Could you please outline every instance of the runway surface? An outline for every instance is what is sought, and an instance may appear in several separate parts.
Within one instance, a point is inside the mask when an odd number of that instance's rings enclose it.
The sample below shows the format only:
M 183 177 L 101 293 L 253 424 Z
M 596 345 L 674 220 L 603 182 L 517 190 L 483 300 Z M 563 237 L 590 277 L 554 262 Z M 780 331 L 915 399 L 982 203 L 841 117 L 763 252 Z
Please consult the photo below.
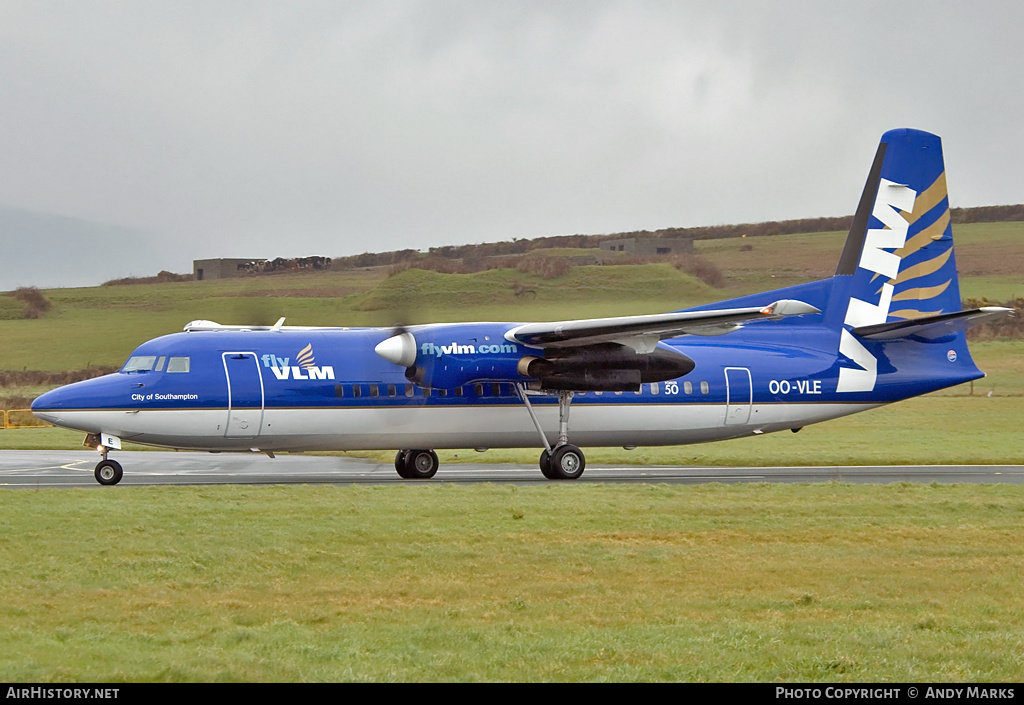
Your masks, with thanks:
M 124 466 L 124 478 L 116 488 L 136 486 L 236 484 L 379 484 L 478 483 L 483 482 L 529 484 L 550 483 L 535 465 L 472 463 L 443 465 L 433 480 L 402 480 L 391 464 L 346 457 L 299 455 L 282 455 L 273 459 L 259 454 L 222 454 L 171 452 L 120 452 L 115 457 Z M 876 466 L 739 468 L 672 466 L 597 466 L 588 466 L 583 477 L 575 482 L 662 483 L 680 484 L 764 482 L 819 482 L 890 483 L 903 481 L 926 483 L 1024 483 L 1024 466 Z M 100 456 L 88 451 L 0 451 L 0 488 L 63 488 L 76 487 L 105 489 L 94 480 L 93 470 Z

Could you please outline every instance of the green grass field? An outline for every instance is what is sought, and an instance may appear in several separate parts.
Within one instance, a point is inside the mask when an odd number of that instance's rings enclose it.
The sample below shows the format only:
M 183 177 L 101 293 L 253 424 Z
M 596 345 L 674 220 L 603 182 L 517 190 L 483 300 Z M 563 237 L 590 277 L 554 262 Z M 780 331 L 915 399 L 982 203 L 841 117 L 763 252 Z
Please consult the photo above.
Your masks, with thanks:
M 577 681 L 1016 682 L 1024 675 L 1024 544 L 1017 539 L 1024 516 L 1024 489 L 1014 486 L 898 485 L 588 486 L 556 483 L 532 488 L 487 486 L 123 488 L 112 491 L 19 491 L 4 493 L 0 529 L 0 631 L 0 679 L 10 682 L 223 681 Z

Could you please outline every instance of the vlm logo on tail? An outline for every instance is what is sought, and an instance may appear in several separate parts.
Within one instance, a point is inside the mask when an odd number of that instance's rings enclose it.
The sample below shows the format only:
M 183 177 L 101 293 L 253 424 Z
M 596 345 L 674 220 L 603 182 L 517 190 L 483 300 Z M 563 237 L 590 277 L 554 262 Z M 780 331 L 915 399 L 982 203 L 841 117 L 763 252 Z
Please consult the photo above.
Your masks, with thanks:
M 952 324 L 944 328 L 944 318 L 961 312 L 962 305 L 956 271 L 947 183 L 941 141 L 937 136 L 916 130 L 898 129 L 883 135 L 836 274 L 833 280 L 835 323 L 840 324 L 838 393 L 863 393 L 876 391 L 885 341 L 900 338 L 894 331 L 929 330 L 928 338 L 940 330 L 951 332 L 957 328 Z M 924 349 L 920 352 L 938 360 L 938 350 Z M 920 321 L 918 329 L 910 321 Z
M 851 296 L 844 321 L 845 325 L 856 327 L 883 323 L 888 319 L 894 287 L 891 281 L 898 276 L 901 262 L 900 255 L 885 250 L 904 248 L 910 223 L 901 215 L 900 210 L 912 214 L 917 193 L 907 186 L 881 179 L 871 215 L 878 219 L 885 227 L 868 229 L 859 261 L 859 267 L 889 278 L 890 282 L 882 284 L 879 302 L 874 304 Z M 877 373 L 877 360 L 845 327 L 841 333 L 839 351 L 863 369 L 843 368 L 839 369 L 838 392 L 868 392 L 874 389 Z
M 279 357 L 274 354 L 264 354 L 261 358 L 264 366 L 270 369 L 278 380 L 335 380 L 334 366 L 316 366 L 311 344 L 310 343 L 296 354 L 297 366 L 289 366 L 290 357 Z

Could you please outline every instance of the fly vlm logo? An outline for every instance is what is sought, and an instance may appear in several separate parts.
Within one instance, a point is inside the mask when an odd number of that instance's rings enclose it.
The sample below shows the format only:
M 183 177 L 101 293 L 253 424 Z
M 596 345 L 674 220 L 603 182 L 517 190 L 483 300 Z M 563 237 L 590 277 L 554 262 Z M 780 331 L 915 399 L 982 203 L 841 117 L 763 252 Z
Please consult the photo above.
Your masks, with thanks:
M 437 345 L 431 342 L 426 342 L 421 345 L 421 354 L 425 356 L 433 355 L 439 358 L 443 355 L 460 354 L 485 354 L 518 353 L 520 349 L 514 344 L 507 343 L 478 345 L 466 344 L 460 344 L 453 341 L 450 345 Z
M 878 229 L 868 229 L 859 261 L 859 267 L 888 278 L 889 282 L 882 284 L 878 304 L 851 297 L 843 323 L 853 328 L 886 322 L 889 315 L 894 286 L 890 281 L 898 276 L 901 263 L 900 255 L 886 250 L 904 248 L 910 223 L 900 213 L 912 213 L 917 193 L 907 186 L 881 179 L 872 213 L 885 227 Z M 837 392 L 866 392 L 874 390 L 877 374 L 877 360 L 845 327 L 841 333 L 839 351 L 862 369 L 844 368 L 839 369 Z
M 332 366 L 316 366 L 311 344 L 309 344 L 296 355 L 297 365 L 289 366 L 290 358 L 286 357 L 279 357 L 274 354 L 265 354 L 261 357 L 264 367 L 269 367 L 278 380 L 314 380 L 335 379 L 334 371 Z

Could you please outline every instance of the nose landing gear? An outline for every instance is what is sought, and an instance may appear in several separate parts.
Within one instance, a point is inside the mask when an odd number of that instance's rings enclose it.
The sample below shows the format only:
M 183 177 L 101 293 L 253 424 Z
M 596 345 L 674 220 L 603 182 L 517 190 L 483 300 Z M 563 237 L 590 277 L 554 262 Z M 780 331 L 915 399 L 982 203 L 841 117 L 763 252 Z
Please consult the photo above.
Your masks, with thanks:
M 108 458 L 110 446 L 120 450 L 120 438 L 106 434 L 88 434 L 84 442 L 85 446 L 92 447 L 101 454 L 102 460 L 95 466 L 94 477 L 100 485 L 117 485 L 123 477 L 123 467 L 116 461 Z
M 103 459 L 95 467 L 94 475 L 97 481 L 103 485 L 115 485 L 123 478 L 123 471 L 122 467 L 117 461 L 108 459 Z

